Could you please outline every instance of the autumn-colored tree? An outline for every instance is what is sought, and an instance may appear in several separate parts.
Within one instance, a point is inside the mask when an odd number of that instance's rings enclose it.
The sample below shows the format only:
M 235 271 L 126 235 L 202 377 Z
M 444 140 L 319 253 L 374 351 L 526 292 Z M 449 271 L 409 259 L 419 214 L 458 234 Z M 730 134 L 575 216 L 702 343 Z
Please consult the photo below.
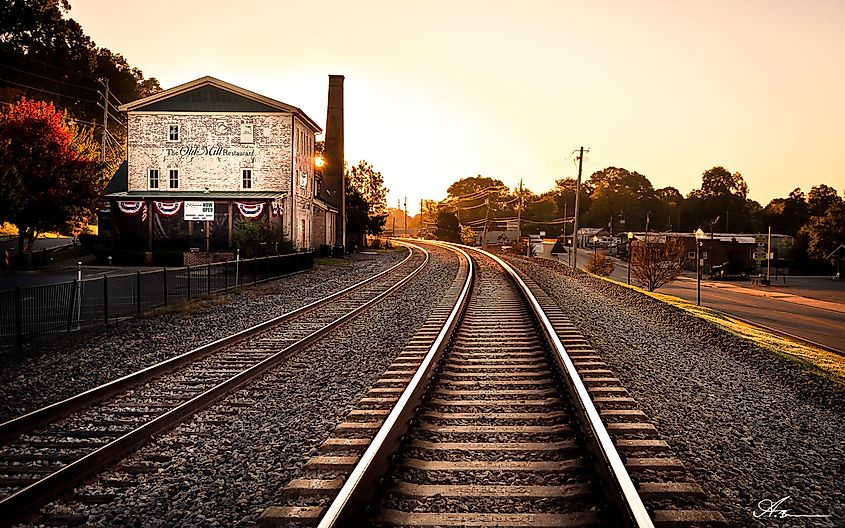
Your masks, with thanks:
M 464 225 L 460 227 L 460 239 L 462 244 L 469 245 L 474 245 L 476 237 L 476 234 L 472 227 Z
M 592 254 L 589 258 L 585 269 L 590 273 L 601 276 L 608 276 L 614 271 L 614 265 L 611 259 L 607 257 L 603 251 L 599 251 Z
M 93 212 L 104 185 L 100 164 L 92 159 L 89 133 L 69 124 L 63 112 L 57 111 L 51 103 L 22 99 L 0 114 L 0 220 L 14 223 L 19 231 L 19 254 L 23 256 L 26 247 L 27 262 L 31 263 L 31 244 L 39 233 L 58 230 L 69 222 L 80 220 Z
M 653 291 L 661 286 L 673 281 L 681 274 L 686 256 L 685 246 L 681 238 L 667 236 L 653 236 L 649 239 L 648 237 L 634 241 L 631 245 L 631 272 L 638 282 L 649 291 Z

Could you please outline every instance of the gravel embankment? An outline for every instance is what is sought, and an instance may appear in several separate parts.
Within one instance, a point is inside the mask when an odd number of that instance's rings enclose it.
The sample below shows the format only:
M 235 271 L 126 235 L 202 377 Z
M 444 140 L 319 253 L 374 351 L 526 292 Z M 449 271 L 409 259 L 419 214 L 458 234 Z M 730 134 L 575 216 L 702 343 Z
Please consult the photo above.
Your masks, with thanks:
M 654 421 L 662 435 L 705 490 L 715 508 L 723 512 L 731 526 L 845 526 L 845 392 L 842 388 L 750 343 L 658 301 L 618 286 L 577 273 L 555 261 L 509 258 L 554 297 Z M 778 501 L 785 497 L 790 497 L 775 508 L 791 514 L 830 515 L 830 518 L 780 518 L 780 511 L 764 517 L 759 505 L 762 500 Z
M 343 261 L 329 261 L 306 272 L 282 278 L 261 286 L 247 287 L 233 293 L 216 295 L 206 300 L 192 300 L 191 304 L 125 321 L 113 327 L 109 333 L 102 331 L 62 336 L 51 336 L 50 341 L 34 345 L 22 352 L 9 351 L 0 355 L 0 422 L 60 400 L 161 361 L 165 360 L 232 333 L 298 308 L 390 267 L 406 257 L 407 252 L 392 252 L 375 255 L 354 255 Z
M 235 409 L 222 403 L 202 412 L 172 432 L 164 434 L 123 462 L 123 466 L 136 466 L 167 458 L 167 462 L 153 462 L 159 469 L 136 475 L 117 470 L 101 475 L 98 480 L 79 489 L 82 494 L 117 493 L 116 499 L 104 505 L 49 505 L 44 511 L 88 514 L 87 526 L 211 527 L 222 526 L 253 526 L 265 508 L 278 501 L 280 491 L 290 479 L 302 476 L 304 464 L 389 365 L 436 305 L 458 272 L 458 259 L 452 253 L 433 249 L 433 263 L 402 290 L 335 331 L 332 336 L 304 350 L 246 388 L 235 392 L 225 400 L 249 404 Z M 135 484 L 128 487 L 111 487 L 108 479 L 127 479 Z

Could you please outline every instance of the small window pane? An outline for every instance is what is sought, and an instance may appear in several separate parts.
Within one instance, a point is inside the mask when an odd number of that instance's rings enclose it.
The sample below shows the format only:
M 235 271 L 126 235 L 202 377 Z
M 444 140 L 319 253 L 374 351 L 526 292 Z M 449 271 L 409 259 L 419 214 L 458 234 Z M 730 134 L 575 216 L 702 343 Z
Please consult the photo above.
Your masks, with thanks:
M 179 126 L 177 125 L 169 125 L 169 140 L 172 141 L 178 141 L 179 139 Z
M 178 169 L 169 169 L 169 188 L 174 189 L 179 187 L 179 178 Z
M 252 188 L 252 173 L 251 169 L 242 169 L 242 184 L 244 189 L 248 189 Z
M 156 169 L 151 169 L 149 172 L 149 187 L 154 189 L 159 187 L 159 171 Z

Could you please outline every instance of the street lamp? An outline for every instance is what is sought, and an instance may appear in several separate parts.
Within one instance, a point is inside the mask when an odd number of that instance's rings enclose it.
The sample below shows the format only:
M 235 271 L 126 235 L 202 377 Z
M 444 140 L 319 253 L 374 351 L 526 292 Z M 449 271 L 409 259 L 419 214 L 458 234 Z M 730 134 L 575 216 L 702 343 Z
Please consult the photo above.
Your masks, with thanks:
M 698 228 L 694 234 L 696 239 L 695 243 L 696 249 L 696 265 L 697 287 L 697 306 L 701 304 L 700 294 L 701 290 L 700 256 L 699 258 L 701 239 L 705 234 L 701 228 Z
M 628 232 L 627 236 L 629 241 L 628 248 L 628 273 L 627 282 L 629 286 L 631 283 L 631 264 L 632 246 L 632 242 L 634 238 L 634 232 Z

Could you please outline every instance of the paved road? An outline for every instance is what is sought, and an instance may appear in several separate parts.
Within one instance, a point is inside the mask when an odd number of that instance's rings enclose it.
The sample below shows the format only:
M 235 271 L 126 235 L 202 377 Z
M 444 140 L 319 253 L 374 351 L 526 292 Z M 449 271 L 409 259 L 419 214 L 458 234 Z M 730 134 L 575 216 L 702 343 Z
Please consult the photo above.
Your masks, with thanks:
M 54 249 L 73 245 L 73 239 L 70 237 L 58 237 L 54 238 L 37 238 L 33 243 L 33 251 L 36 252 L 49 249 Z M 18 243 L 18 237 L 0 237 L 0 256 L 8 249 L 13 255 L 17 255 Z
M 840 350 L 845 352 L 845 283 L 827 278 L 796 278 L 788 277 L 786 286 L 774 286 L 770 288 L 751 288 L 748 281 L 742 282 L 702 281 L 701 300 L 703 305 Z M 695 302 L 697 285 L 693 273 L 659 289 L 658 292 L 675 296 Z M 615 269 L 611 277 L 624 283 L 627 279 L 627 263 L 614 259 Z M 586 263 L 590 251 L 582 250 L 579 254 L 579 268 Z M 775 295 L 780 297 L 765 297 L 761 295 Z

